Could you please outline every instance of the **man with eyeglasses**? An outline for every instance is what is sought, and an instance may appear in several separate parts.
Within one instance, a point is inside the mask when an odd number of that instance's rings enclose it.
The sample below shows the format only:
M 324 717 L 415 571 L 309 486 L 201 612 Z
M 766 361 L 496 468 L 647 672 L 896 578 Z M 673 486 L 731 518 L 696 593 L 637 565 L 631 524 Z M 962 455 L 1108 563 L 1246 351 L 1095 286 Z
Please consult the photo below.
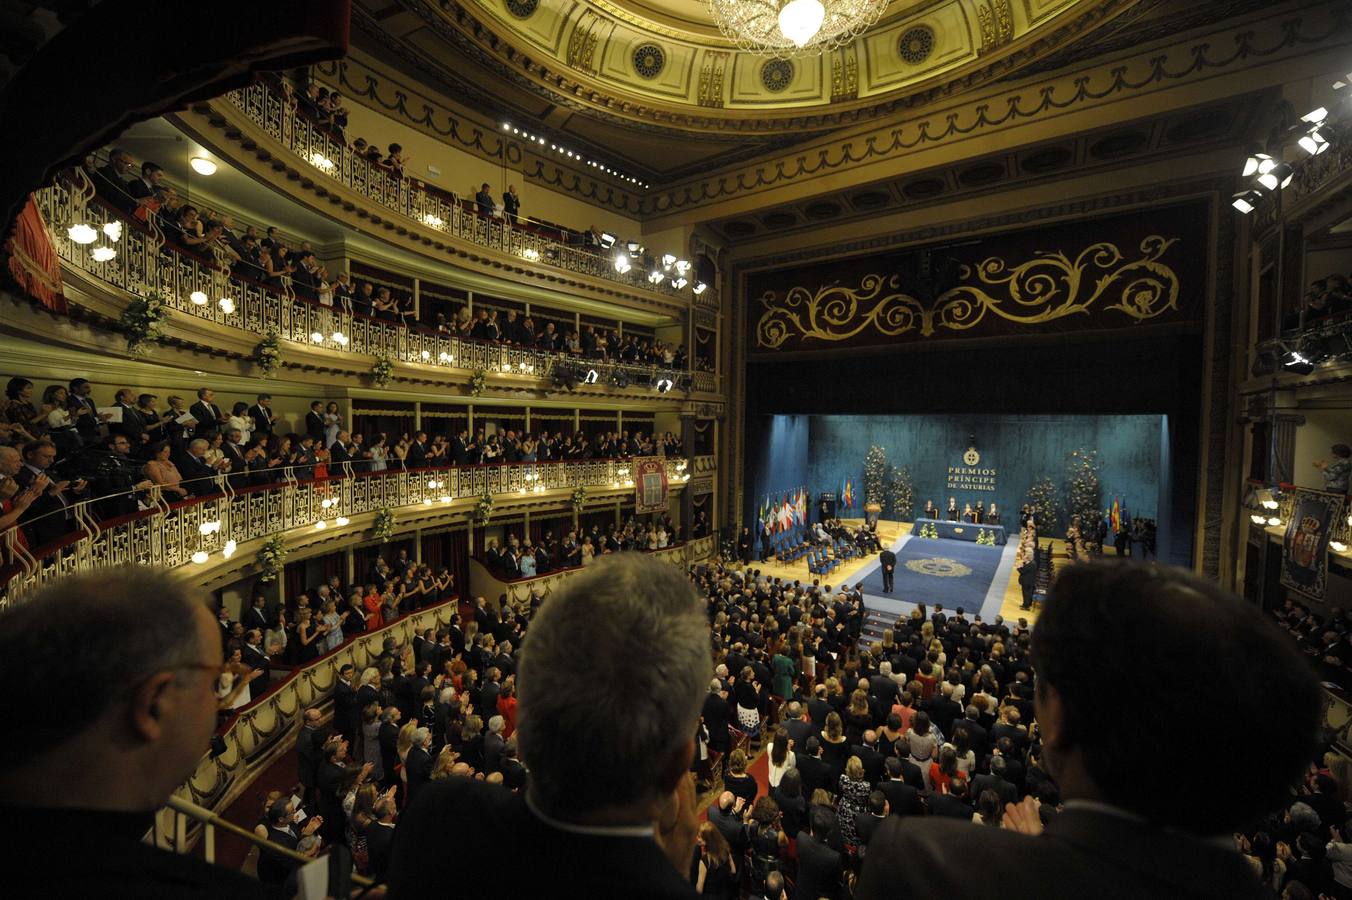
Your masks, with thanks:
M 3 891 L 7 898 L 92 896 L 125 898 L 190 897 L 252 898 L 279 896 L 243 874 L 142 842 L 166 798 L 192 775 L 205 753 L 216 726 L 216 683 L 224 662 L 216 625 L 203 597 L 162 570 L 130 567 L 63 578 L 0 615 L 0 676 L 8 688 L 0 694 L 0 715 L 10 739 L 0 742 L 0 867 L 10 875 Z

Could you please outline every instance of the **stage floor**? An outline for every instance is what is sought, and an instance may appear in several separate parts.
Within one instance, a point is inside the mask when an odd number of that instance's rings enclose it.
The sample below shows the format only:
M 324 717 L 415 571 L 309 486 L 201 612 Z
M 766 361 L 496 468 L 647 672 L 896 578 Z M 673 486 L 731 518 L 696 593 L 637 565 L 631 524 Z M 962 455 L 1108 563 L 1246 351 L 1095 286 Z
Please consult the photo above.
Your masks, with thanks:
M 1003 547 L 982 547 L 978 549 L 1009 555 L 1007 567 L 1002 561 L 995 574 L 988 590 L 981 596 L 982 621 L 990 621 L 997 613 L 1010 623 L 1024 617 L 1030 623 L 1036 621 L 1037 610 L 1021 610 L 1022 595 L 1013 566 L 1013 555 L 1017 549 L 1017 540 L 1011 535 L 1010 542 Z M 863 558 L 849 561 L 822 582 L 836 585 L 863 582 L 867 608 L 889 615 L 901 610 L 908 613 L 914 606 L 901 600 L 902 594 L 897 590 L 890 596 L 882 594 L 877 553 Z M 771 576 L 794 579 L 809 583 L 816 577 L 808 572 L 806 563 L 782 564 L 775 561 L 760 563 L 753 561 L 750 567 Z M 895 550 L 911 534 L 911 523 L 880 520 L 878 527 L 880 539 Z M 1054 560 L 1063 563 L 1065 559 L 1065 545 L 1062 539 L 1051 539 Z M 971 547 L 977 547 L 969 542 L 923 540 L 928 545 L 966 544 Z M 862 524 L 862 520 L 844 519 L 844 523 L 856 527 Z M 976 607 L 963 602 L 969 616 L 975 614 Z M 868 579 L 869 573 L 875 576 L 877 585 L 871 589 Z M 933 556 L 952 556 L 935 550 Z M 946 610 L 951 609 L 948 601 L 941 597 Z M 997 594 L 999 601 L 998 608 L 994 605 Z

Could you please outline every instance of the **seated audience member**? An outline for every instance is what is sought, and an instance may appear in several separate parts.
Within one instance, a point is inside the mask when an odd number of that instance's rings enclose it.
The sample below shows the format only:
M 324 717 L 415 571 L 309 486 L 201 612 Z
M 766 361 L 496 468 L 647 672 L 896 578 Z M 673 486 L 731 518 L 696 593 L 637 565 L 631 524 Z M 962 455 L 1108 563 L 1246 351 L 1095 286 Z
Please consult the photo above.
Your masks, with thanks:
M 131 567 L 65 577 L 0 615 L 0 671 L 8 688 L 0 698 L 0 711 L 10 739 L 0 744 L 0 859 L 9 877 L 3 892 L 7 898 L 111 897 L 115 898 L 274 897 L 271 889 L 235 871 L 155 847 L 141 840 L 169 795 L 193 773 L 207 748 L 217 723 L 216 681 L 224 665 L 218 628 L 202 596 L 166 573 Z
M 395 900 L 445 894 L 445 848 L 455 847 L 459 874 L 470 884 L 493 884 L 496 897 L 597 896 L 680 898 L 696 896 L 690 883 L 698 823 L 691 769 L 700 707 L 711 671 L 708 624 L 703 607 L 683 573 L 670 565 L 636 554 L 613 554 L 572 577 L 541 607 L 530 628 L 520 659 L 518 741 L 530 777 L 525 791 L 513 794 L 500 786 L 458 777 L 429 783 L 400 817 L 390 863 L 389 896 Z M 648 648 L 643 655 L 631 652 L 634 645 Z
M 1322 700 L 1317 680 L 1296 649 L 1252 607 L 1186 570 L 1129 563 L 1087 563 L 1066 569 L 1055 582 L 1031 640 L 1037 668 L 1035 703 L 1044 765 L 1058 786 L 1065 805 L 1044 827 L 1036 798 L 1005 807 L 1004 828 L 981 828 L 965 822 L 889 817 L 875 832 L 859 883 L 857 898 L 924 897 L 1170 897 L 1259 898 L 1271 894 L 1234 849 L 1231 832 L 1283 806 L 1313 754 Z M 1148 771 L 1149 761 L 1169 758 L 1180 747 L 1209 747 L 1236 722 L 1261 722 L 1267 734 L 1282 736 L 1266 744 L 1260 760 L 1225 750 L 1209 756 L 1206 778 L 1168 778 Z M 1116 702 L 1103 703 L 1103 685 L 1133 684 Z

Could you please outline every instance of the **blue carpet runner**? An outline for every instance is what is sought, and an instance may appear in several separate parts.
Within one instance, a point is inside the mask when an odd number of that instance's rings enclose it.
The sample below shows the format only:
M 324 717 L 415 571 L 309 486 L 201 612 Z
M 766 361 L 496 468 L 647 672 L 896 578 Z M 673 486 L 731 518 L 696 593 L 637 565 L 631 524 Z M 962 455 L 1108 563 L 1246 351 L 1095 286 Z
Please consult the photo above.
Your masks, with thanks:
M 999 613 L 1017 549 L 1013 541 L 1003 546 L 988 546 L 966 541 L 906 536 L 892 546 L 897 558 L 893 592 L 884 594 L 881 567 L 876 562 L 852 579 L 852 583 L 862 581 L 867 608 L 897 615 L 908 614 L 920 603 L 925 603 L 930 611 L 939 602 L 949 613 L 961 606 L 969 616 L 979 614 L 988 622 Z

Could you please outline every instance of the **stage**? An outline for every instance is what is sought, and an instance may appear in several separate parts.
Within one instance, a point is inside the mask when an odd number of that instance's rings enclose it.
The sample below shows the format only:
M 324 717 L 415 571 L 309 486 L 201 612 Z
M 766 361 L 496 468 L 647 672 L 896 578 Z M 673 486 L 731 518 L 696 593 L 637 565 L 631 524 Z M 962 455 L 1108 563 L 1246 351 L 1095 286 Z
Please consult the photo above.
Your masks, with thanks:
M 890 546 L 897 557 L 893 592 L 884 594 L 881 566 L 876 557 L 852 577 L 851 583 L 862 581 L 867 609 L 898 616 L 907 615 L 922 602 L 931 612 L 935 603 L 941 603 L 948 614 L 962 607 L 969 618 L 979 614 L 987 623 L 1002 612 L 1007 586 L 1014 572 L 1015 545 L 987 546 L 963 540 L 923 538 L 907 533 Z

